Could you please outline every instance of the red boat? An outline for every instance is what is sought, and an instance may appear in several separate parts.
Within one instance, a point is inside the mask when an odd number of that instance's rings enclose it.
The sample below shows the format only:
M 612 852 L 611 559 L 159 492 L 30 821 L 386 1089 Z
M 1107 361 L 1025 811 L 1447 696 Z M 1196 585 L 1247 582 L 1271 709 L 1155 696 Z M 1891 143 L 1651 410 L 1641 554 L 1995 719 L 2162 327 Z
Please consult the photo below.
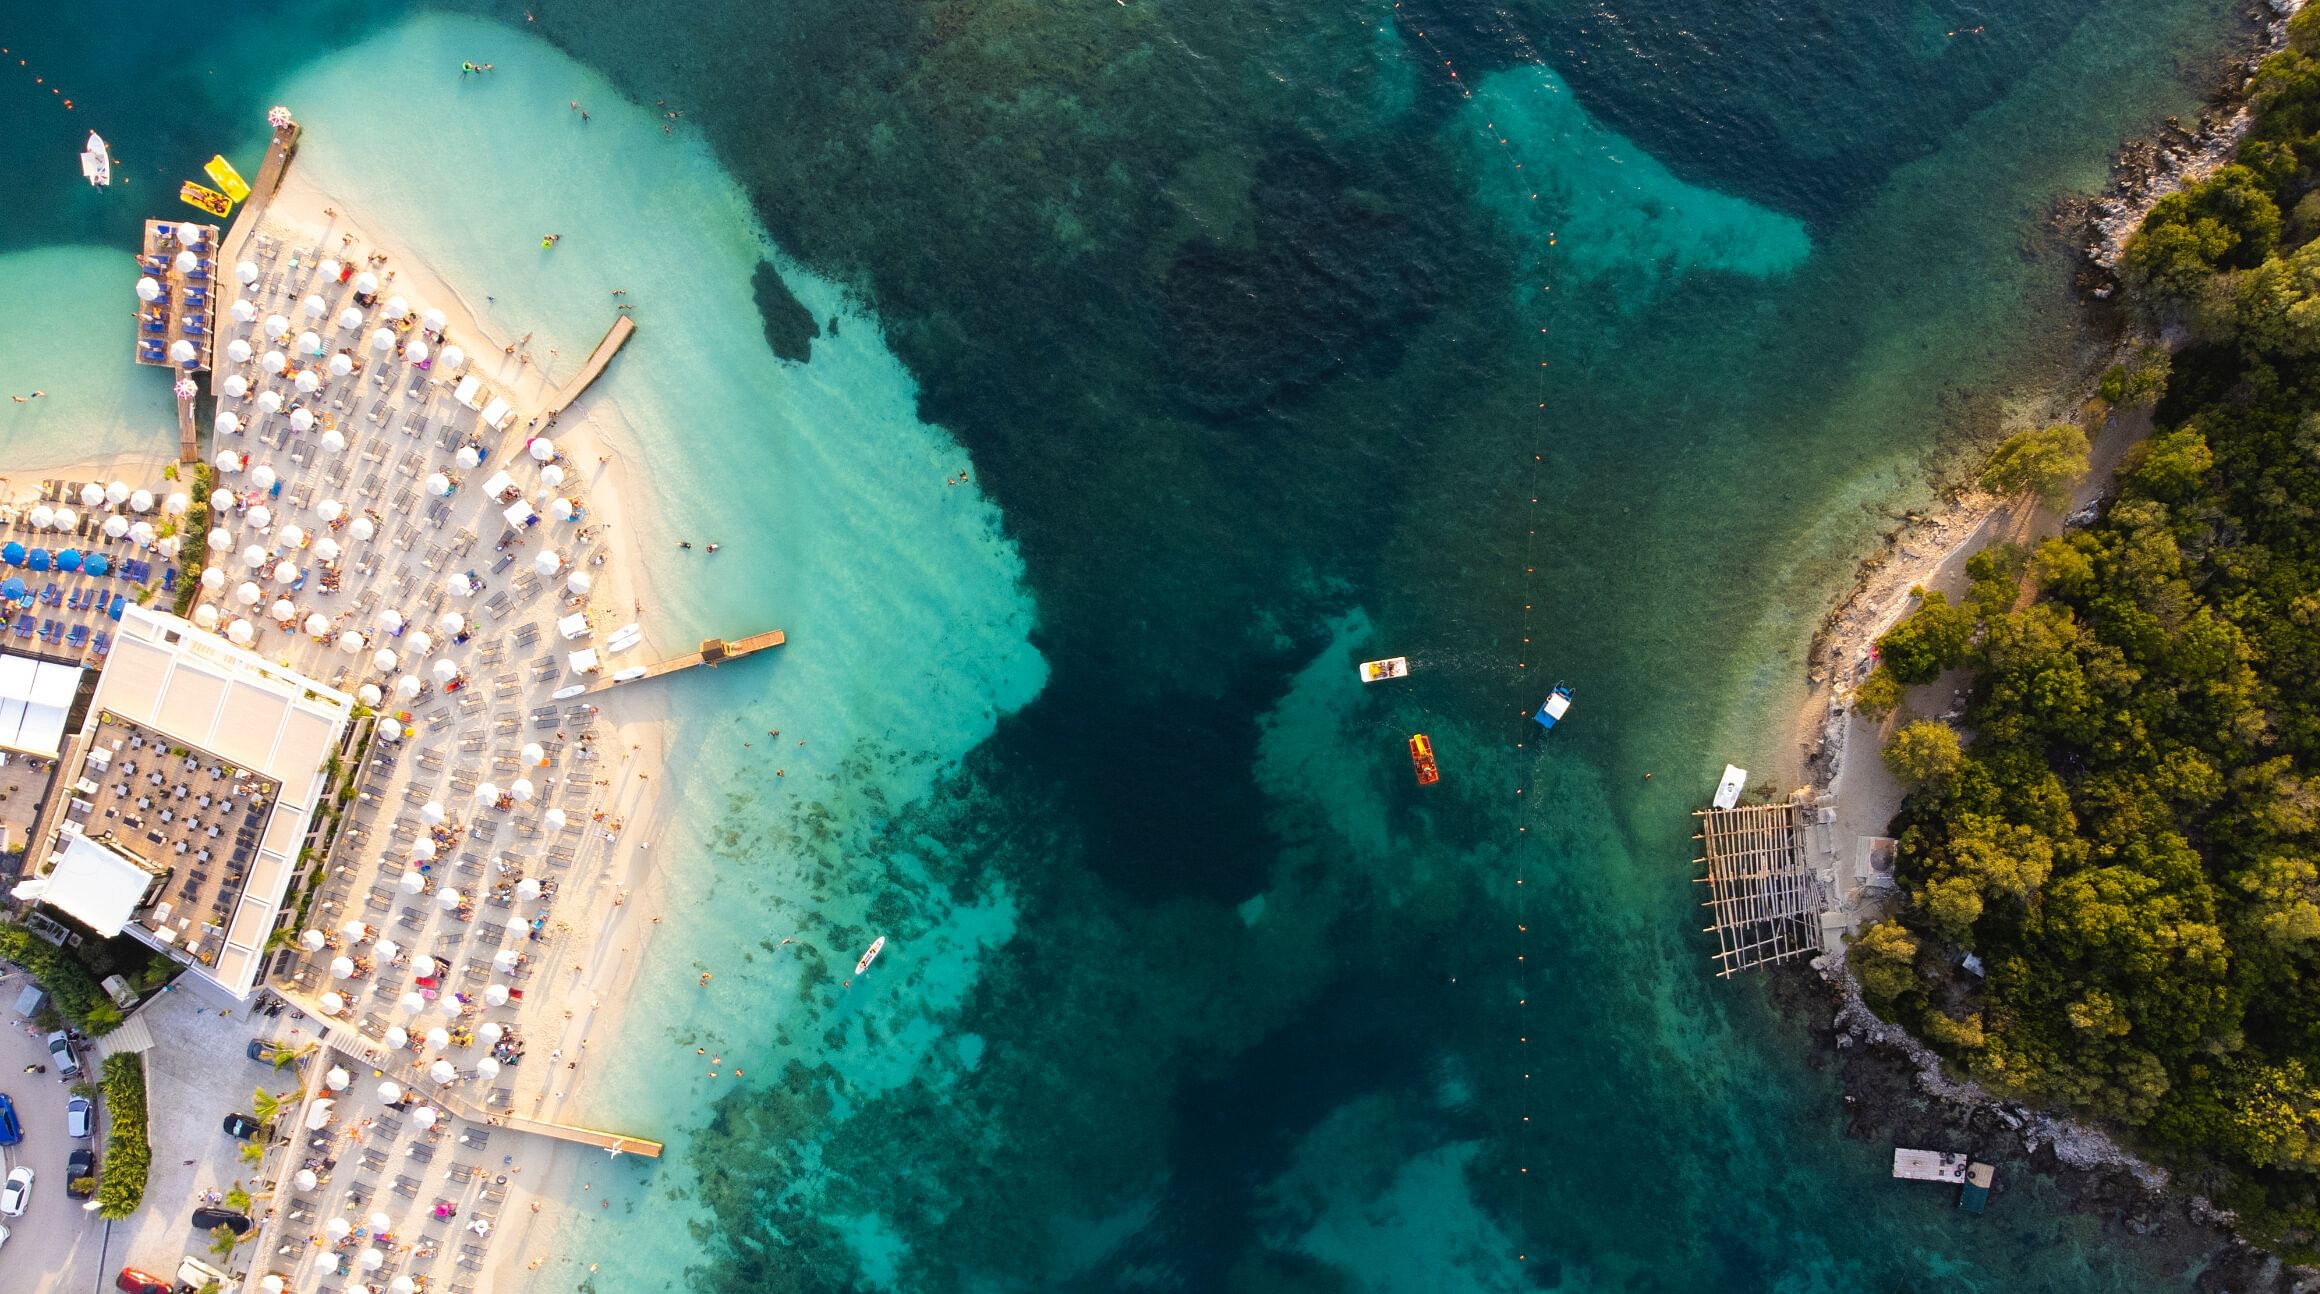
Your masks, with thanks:
M 1417 783 L 1422 786 L 1433 784 L 1439 780 L 1439 771 L 1429 736 L 1421 733 L 1411 736 L 1408 743 L 1411 758 L 1415 769 Z

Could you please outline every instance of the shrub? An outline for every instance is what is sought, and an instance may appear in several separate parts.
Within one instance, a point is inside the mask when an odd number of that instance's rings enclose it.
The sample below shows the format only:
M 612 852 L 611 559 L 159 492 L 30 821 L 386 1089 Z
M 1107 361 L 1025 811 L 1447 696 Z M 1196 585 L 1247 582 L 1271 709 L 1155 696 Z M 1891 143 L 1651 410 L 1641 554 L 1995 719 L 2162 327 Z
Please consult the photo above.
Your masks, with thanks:
M 1943 722 L 1921 720 L 1904 726 L 1893 735 L 1884 749 L 1885 764 L 1908 790 L 1944 785 L 1956 775 L 1962 759 L 1962 751 L 1956 732 Z
M 1981 478 L 1984 488 L 2000 494 L 2031 493 L 2048 506 L 2058 508 L 2068 502 L 2070 488 L 2088 471 L 2090 446 L 2085 431 L 2074 424 L 2057 424 L 2040 429 L 2023 431 L 2007 439 L 1992 456 Z
M 18 923 L 0 921 L 0 956 L 25 968 L 48 992 L 58 1011 L 76 1028 L 99 1037 L 121 1023 L 121 1017 L 99 985 L 95 976 L 75 958 Z
M 101 1165 L 98 1192 L 99 1214 L 108 1219 L 126 1218 L 141 1204 L 150 1171 L 146 1082 L 141 1057 L 131 1052 L 108 1056 L 102 1066 L 102 1085 L 109 1118 L 106 1155 Z
M 1898 707 L 1903 697 L 1903 686 L 1887 667 L 1879 666 L 1856 690 L 1853 703 L 1855 710 L 1867 718 L 1881 721 Z

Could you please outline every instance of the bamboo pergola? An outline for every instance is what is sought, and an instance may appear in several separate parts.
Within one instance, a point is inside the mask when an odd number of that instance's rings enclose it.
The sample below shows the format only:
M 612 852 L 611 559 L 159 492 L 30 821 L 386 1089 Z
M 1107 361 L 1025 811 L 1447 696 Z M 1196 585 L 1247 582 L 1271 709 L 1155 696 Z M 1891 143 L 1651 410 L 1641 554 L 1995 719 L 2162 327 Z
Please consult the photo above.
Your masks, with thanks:
M 1703 876 L 1694 881 L 1708 887 L 1709 897 L 1702 903 L 1712 914 L 1712 924 L 1704 929 L 1718 936 L 1718 976 L 1728 978 L 1742 970 L 1821 950 L 1821 893 L 1807 860 L 1807 803 L 1793 803 L 1700 810 Z

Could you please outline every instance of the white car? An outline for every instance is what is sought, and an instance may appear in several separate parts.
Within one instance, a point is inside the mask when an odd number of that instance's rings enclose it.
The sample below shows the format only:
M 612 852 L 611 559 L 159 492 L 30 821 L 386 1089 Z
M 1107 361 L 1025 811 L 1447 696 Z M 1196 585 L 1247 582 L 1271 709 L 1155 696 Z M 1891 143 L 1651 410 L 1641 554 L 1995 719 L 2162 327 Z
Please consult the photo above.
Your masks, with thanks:
M 22 1217 L 26 1211 L 34 1178 L 33 1170 L 28 1167 L 18 1167 L 7 1176 L 4 1185 L 0 1185 L 0 1214 L 13 1217 Z

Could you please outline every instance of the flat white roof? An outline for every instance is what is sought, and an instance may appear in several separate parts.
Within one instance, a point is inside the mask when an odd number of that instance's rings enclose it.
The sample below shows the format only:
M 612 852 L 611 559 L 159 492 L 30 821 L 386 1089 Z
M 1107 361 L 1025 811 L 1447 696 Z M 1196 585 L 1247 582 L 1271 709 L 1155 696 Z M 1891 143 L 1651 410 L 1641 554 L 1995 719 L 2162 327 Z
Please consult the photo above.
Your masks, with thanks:
M 84 671 L 77 665 L 38 660 L 11 653 L 0 653 L 0 747 L 53 758 L 60 754 L 68 712 Z
M 193 968 L 243 1000 L 253 991 L 264 960 L 264 946 L 297 869 L 294 858 L 325 788 L 328 761 L 355 709 L 355 698 L 231 644 L 173 615 L 129 605 L 96 686 L 88 727 L 108 711 L 273 781 L 280 786 L 248 879 L 222 936 L 203 940 Z M 164 948 L 180 951 L 168 938 L 157 939 Z
M 108 939 L 123 932 L 157 875 L 124 854 L 78 833 L 69 834 L 56 867 L 45 877 L 23 883 L 17 889 L 17 897 L 38 899 L 42 904 L 65 913 Z

